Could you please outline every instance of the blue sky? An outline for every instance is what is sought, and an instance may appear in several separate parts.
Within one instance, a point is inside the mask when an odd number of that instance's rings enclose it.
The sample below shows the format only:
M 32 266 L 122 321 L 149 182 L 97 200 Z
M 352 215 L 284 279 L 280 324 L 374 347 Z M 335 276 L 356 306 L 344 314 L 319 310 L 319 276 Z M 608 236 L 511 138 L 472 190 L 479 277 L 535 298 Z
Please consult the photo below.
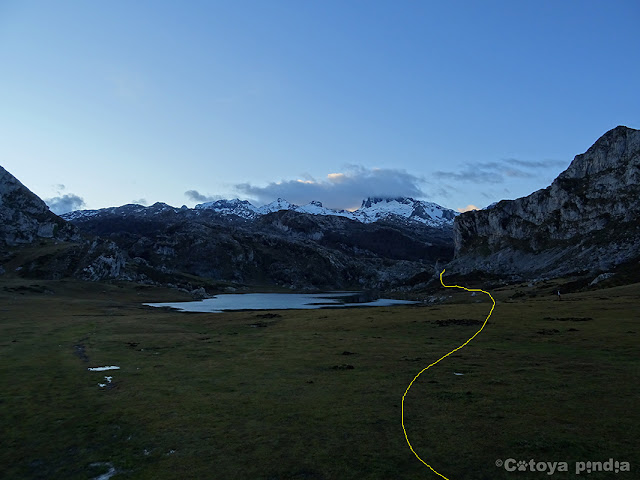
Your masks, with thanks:
M 636 1 L 437 2 L 427 1 L 157 1 L 1 1 L 0 5 L 0 163 L 37 194 L 59 208 L 98 208 L 134 202 L 192 206 L 206 199 L 241 197 L 261 204 L 281 196 L 297 204 L 316 199 L 331 207 L 355 208 L 364 196 L 410 195 L 456 209 L 472 204 L 481 207 L 498 200 L 526 195 L 547 185 L 602 134 L 620 124 L 640 129 L 640 61 L 640 4 Z

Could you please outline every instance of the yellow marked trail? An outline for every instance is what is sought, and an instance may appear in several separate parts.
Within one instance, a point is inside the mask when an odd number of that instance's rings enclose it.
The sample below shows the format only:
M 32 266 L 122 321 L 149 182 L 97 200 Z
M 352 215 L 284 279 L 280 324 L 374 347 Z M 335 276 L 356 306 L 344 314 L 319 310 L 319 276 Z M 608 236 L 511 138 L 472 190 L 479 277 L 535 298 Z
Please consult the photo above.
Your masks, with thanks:
M 473 339 L 484 329 L 496 305 L 495 301 L 489 292 L 479 289 L 471 289 L 455 285 L 445 285 L 442 278 L 442 277 L 446 270 L 443 270 L 440 275 L 440 281 L 444 288 L 459 288 L 471 292 L 480 292 L 489 296 L 493 304 L 481 328 L 472 336 L 461 345 L 446 354 L 420 371 L 413 379 L 410 383 L 405 392 L 402 399 L 402 425 L 405 437 L 410 449 L 417 458 L 433 472 L 446 480 L 450 480 L 447 477 L 437 471 L 417 454 L 410 442 L 407 433 L 404 422 L 404 404 L 406 396 L 414 382 L 419 378 L 422 373 L 437 364 L 450 355 L 466 346 Z

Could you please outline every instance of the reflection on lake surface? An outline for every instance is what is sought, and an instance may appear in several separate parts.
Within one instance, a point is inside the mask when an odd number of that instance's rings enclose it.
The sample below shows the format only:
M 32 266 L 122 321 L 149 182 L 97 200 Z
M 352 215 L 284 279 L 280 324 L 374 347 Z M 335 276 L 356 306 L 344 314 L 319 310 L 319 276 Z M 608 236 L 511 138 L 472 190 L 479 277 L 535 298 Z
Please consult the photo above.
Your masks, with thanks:
M 369 295 L 359 292 L 339 292 L 335 293 L 299 294 L 258 293 L 252 294 L 222 294 L 209 299 L 199 301 L 162 303 L 149 303 L 143 304 L 154 307 L 168 307 L 190 312 L 220 312 L 238 310 L 304 309 L 370 306 L 390 306 L 417 303 L 411 301 L 388 299 L 372 299 Z

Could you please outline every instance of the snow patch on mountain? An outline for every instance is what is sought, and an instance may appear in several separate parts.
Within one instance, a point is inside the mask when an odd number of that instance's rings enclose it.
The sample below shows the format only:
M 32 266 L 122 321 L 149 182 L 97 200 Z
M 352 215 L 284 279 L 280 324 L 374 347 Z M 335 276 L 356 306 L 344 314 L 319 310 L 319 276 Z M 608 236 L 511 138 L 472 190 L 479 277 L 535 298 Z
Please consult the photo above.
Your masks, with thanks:
M 137 204 L 128 204 L 117 207 L 112 207 L 95 210 L 78 210 L 60 215 L 64 220 L 71 221 L 85 219 L 99 215 L 104 215 L 104 214 L 124 217 L 132 215 L 156 215 L 170 211 L 177 212 L 179 209 L 162 202 L 158 202 L 150 206 L 145 206 Z
M 195 206 L 195 210 L 210 210 L 223 215 L 233 215 L 247 219 L 254 219 L 259 215 L 258 208 L 254 206 L 246 200 L 233 199 L 231 200 L 220 200 L 199 204 Z
M 316 215 L 341 216 L 354 219 L 353 213 L 345 210 L 337 210 L 331 209 L 324 207 L 322 203 L 318 201 L 313 201 L 305 205 L 296 207 L 295 211 Z
M 262 206 L 258 208 L 258 213 L 262 215 L 275 212 L 282 210 L 292 210 L 296 211 L 297 205 L 292 204 L 286 200 L 282 199 L 281 197 L 276 200 L 268 204 Z
M 83 218 L 89 218 L 99 214 L 103 210 L 75 210 L 77 211 L 68 212 L 60 215 L 64 220 L 71 221 Z

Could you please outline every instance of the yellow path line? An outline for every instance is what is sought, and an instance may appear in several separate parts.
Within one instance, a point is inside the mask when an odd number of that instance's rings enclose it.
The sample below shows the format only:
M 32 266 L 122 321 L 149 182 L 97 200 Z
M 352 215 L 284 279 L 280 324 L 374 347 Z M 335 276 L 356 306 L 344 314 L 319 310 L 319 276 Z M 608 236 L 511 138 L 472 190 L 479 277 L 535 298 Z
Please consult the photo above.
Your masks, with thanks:
M 495 301 L 489 292 L 479 289 L 470 289 L 456 285 L 450 286 L 444 284 L 442 277 L 445 271 L 443 270 L 440 275 L 440 281 L 444 288 L 459 288 L 471 292 L 481 292 L 488 295 L 491 298 L 493 305 L 482 326 L 477 332 L 461 345 L 446 354 L 420 371 L 413 379 L 407 388 L 402 398 L 402 425 L 406 441 L 414 455 L 425 465 L 436 474 L 446 480 L 450 480 L 447 477 L 438 472 L 421 458 L 415 451 L 410 442 L 407 433 L 404 422 L 404 404 L 406 396 L 413 383 L 417 380 L 420 375 L 431 367 L 437 364 L 445 358 L 464 347 L 482 331 L 486 325 L 496 305 Z

